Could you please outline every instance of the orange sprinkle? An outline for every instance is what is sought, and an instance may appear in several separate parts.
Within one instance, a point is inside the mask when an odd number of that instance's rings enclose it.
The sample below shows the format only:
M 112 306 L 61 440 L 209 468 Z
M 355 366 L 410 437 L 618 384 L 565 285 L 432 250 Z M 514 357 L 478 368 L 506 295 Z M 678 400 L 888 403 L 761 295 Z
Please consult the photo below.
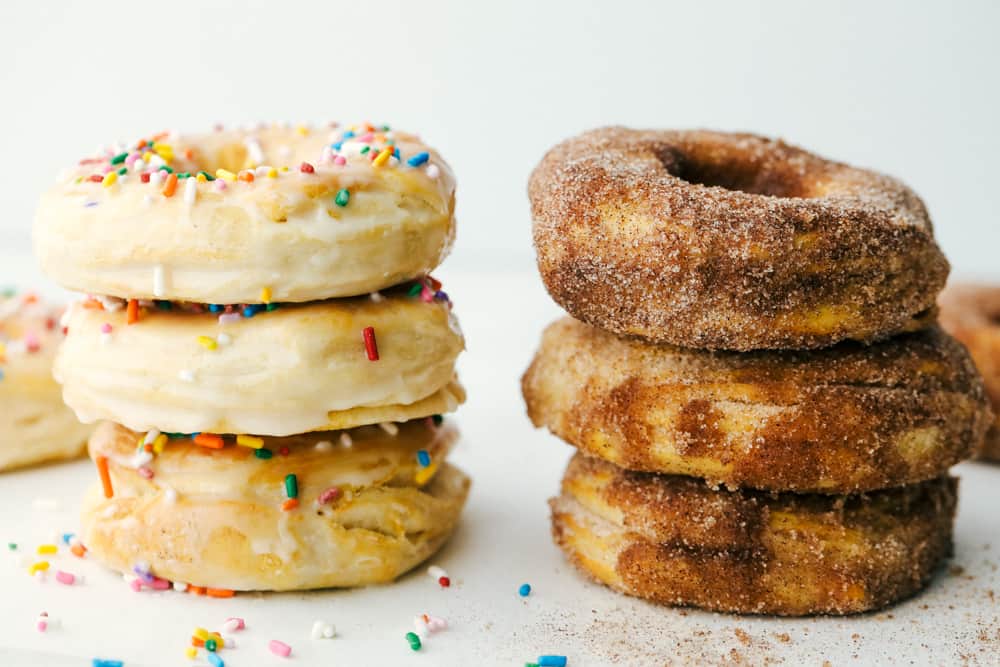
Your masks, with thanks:
M 193 159 L 194 153 L 193 149 L 189 148 L 185 149 L 184 154 L 185 159 L 189 160 Z
M 79 558 L 83 558 L 86 552 L 86 548 L 82 544 L 76 543 L 70 547 L 70 551 Z
M 249 183 L 254 181 L 254 173 L 248 170 L 244 170 L 239 172 L 238 177 L 239 180 L 244 181 Z
M 127 318 L 127 324 L 131 325 L 139 321 L 138 300 L 136 299 L 129 299 L 126 312 Z
M 235 596 L 235 591 L 227 589 L 206 588 L 205 592 L 208 596 L 218 598 L 229 598 Z
M 176 173 L 170 173 L 167 177 L 161 190 L 162 194 L 167 197 L 172 197 L 176 191 L 178 180 Z
M 104 306 L 99 300 L 93 299 L 88 298 L 83 304 L 83 308 L 89 309 L 104 310 Z
M 201 639 L 193 636 L 191 640 L 192 646 L 199 647 L 204 647 L 205 642 Z
M 109 473 L 108 460 L 106 456 L 98 456 L 95 461 L 97 466 L 103 488 L 104 496 L 109 499 L 113 497 L 113 489 Z
M 289 498 L 283 502 L 282 507 L 283 510 L 288 511 L 295 509 L 299 506 L 299 502 L 297 498 Z
M 213 449 L 220 449 L 224 447 L 225 443 L 222 437 L 216 434 L 200 433 L 194 437 L 194 443 L 201 446 Z
M 187 592 L 198 595 L 205 595 L 207 589 L 204 587 L 189 585 Z

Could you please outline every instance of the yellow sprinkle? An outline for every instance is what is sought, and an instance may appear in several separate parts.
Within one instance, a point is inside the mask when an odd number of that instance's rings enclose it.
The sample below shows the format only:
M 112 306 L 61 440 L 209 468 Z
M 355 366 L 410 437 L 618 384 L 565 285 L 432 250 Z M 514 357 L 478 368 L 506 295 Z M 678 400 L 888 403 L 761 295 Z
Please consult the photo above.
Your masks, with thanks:
M 193 636 L 201 640 L 206 640 L 210 638 L 209 632 L 205 629 L 200 627 L 196 627 L 193 632 Z
M 285 172 L 289 171 L 289 167 L 287 166 L 282 166 L 280 169 L 280 171 Z
M 37 549 L 37 553 L 41 555 L 56 554 L 58 550 L 57 546 L 53 544 L 42 544 Z
M 263 447 L 263 439 L 258 437 L 247 435 L 236 435 L 236 444 L 254 449 L 259 449 Z
M 227 181 L 235 182 L 237 176 L 232 172 L 225 169 L 219 168 L 216 172 L 216 177 L 221 178 Z
M 173 159 L 174 155 L 173 150 L 171 145 L 158 143 L 154 145 L 153 150 L 162 158 L 168 162 Z
M 278 174 L 278 170 L 272 167 L 271 166 L 266 174 L 268 178 L 277 178 Z
M 187 658 L 194 660 L 197 656 L 197 649 L 192 646 L 185 649 L 185 654 Z
M 309 132 L 309 128 L 305 127 L 307 126 L 300 125 L 296 127 L 296 132 L 301 136 L 306 136 Z
M 393 152 L 391 148 L 384 148 L 374 160 L 373 163 L 374 166 L 383 166 L 389 159 L 392 155 Z
M 271 303 L 272 292 L 271 288 L 267 287 L 263 287 L 261 291 L 260 296 L 262 302 L 266 304 Z
M 162 433 L 153 441 L 153 452 L 156 454 L 161 454 L 168 440 L 168 436 Z
M 197 337 L 198 343 L 208 350 L 216 350 L 218 345 L 216 340 L 208 336 L 201 335 Z
M 148 164 L 152 156 L 152 152 L 150 151 L 145 151 L 142 156 L 143 161 L 147 163 Z
M 199 182 L 207 182 L 207 178 L 204 173 L 200 172 L 196 175 L 196 180 Z
M 33 575 L 39 571 L 44 571 L 48 570 L 50 565 L 48 561 L 40 561 L 33 564 L 30 568 L 29 572 Z
M 415 482 L 418 486 L 422 486 L 428 482 L 436 473 L 440 464 L 439 459 L 441 457 L 434 457 L 430 465 L 426 467 L 420 467 L 415 474 Z
M 111 171 L 103 176 L 102 185 L 105 187 L 110 187 L 118 180 L 118 175 L 116 171 Z

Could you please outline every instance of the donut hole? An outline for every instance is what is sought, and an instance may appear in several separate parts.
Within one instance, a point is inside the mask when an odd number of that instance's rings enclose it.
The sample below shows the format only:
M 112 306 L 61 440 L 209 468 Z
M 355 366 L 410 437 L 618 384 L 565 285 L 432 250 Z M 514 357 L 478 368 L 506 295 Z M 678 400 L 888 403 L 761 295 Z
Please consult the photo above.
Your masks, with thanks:
M 786 198 L 802 198 L 811 196 L 801 176 L 789 164 L 763 158 L 751 152 L 728 150 L 724 147 L 710 146 L 700 150 L 681 150 L 674 146 L 666 146 L 656 151 L 657 157 L 670 175 L 691 184 L 713 187 L 750 194 Z

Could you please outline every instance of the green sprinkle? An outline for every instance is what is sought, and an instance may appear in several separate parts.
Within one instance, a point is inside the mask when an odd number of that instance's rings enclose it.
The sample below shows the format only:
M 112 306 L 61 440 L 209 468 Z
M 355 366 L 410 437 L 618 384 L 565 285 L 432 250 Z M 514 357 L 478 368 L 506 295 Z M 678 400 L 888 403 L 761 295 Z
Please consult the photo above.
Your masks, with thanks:
M 297 476 L 294 474 L 287 474 L 284 481 L 285 484 L 286 494 L 288 498 L 297 498 L 298 492 Z
M 265 309 L 268 312 L 274 311 L 274 310 L 278 309 L 279 305 L 278 303 L 272 303 L 274 302 L 266 304 Z
M 217 643 L 215 639 L 208 639 L 204 641 L 204 646 L 207 651 L 214 652 L 217 650 Z
M 367 146 L 363 147 L 360 151 L 360 154 L 364 155 L 370 151 L 370 146 L 365 145 Z
M 128 168 L 124 166 L 117 170 L 118 175 L 124 175 L 128 172 Z
M 154 303 L 157 308 L 161 310 L 168 311 L 172 310 L 172 303 L 168 300 L 154 300 Z
M 180 179 L 186 179 L 191 177 L 191 174 L 188 172 L 181 172 L 177 174 L 177 178 Z
M 443 416 L 439 414 L 432 415 L 432 419 L 435 425 L 438 426 L 443 422 Z
M 342 189 L 336 193 L 335 201 L 336 205 L 342 207 L 346 207 L 349 202 L 350 198 L 350 192 L 346 189 Z
M 412 285 L 409 289 L 407 293 L 408 296 L 411 297 L 417 296 L 422 291 L 423 287 L 422 283 L 417 282 Z
M 129 153 L 123 152 L 116 155 L 111 159 L 110 164 L 112 165 L 116 165 L 124 162 Z
M 164 171 L 168 173 L 172 173 L 174 172 L 173 168 L 170 167 L 166 165 L 159 166 L 159 170 Z
M 17 543 L 11 542 L 7 544 L 9 551 L 15 551 L 19 548 L 18 547 Z
M 421 649 L 421 642 L 420 637 L 416 634 L 412 632 L 408 632 L 405 636 L 410 646 L 413 651 L 417 651 Z
M 270 459 L 273 455 L 272 451 L 266 448 L 260 448 L 254 450 L 255 456 L 260 459 Z

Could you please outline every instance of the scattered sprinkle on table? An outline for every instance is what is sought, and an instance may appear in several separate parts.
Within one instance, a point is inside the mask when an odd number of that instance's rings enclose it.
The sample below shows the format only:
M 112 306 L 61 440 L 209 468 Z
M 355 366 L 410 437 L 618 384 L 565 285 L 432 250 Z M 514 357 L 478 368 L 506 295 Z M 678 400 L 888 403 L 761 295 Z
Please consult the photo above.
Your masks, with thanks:
M 518 590 L 518 594 L 522 597 L 526 597 L 530 594 L 532 589 L 530 584 L 525 583 L 520 586 Z
M 268 647 L 271 653 L 278 656 L 288 658 L 292 651 L 290 646 L 278 640 L 269 640 Z
M 542 655 L 538 657 L 537 663 L 539 667 L 566 667 L 567 663 L 567 657 L 563 655 Z
M 422 645 L 420 638 L 416 633 L 412 632 L 408 632 L 405 637 L 409 644 L 410 648 L 414 651 L 418 651 L 421 649 Z

